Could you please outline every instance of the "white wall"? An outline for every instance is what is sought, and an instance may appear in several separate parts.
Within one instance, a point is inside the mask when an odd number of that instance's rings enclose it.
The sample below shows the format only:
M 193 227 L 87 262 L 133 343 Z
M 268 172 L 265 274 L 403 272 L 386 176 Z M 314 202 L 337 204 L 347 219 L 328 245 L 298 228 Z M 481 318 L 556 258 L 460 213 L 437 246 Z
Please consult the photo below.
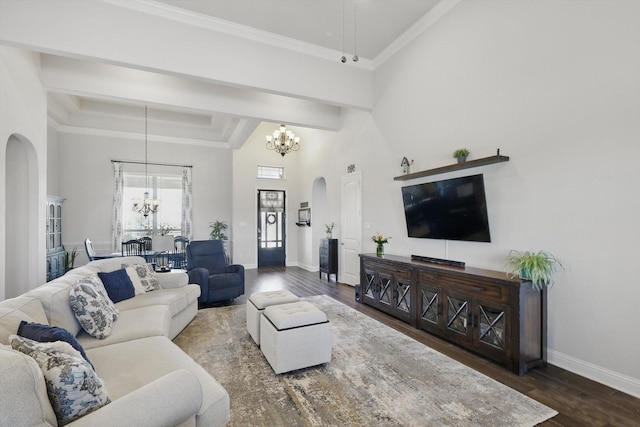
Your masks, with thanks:
M 0 299 L 5 299 L 5 274 L 13 278 L 18 277 L 27 283 L 21 283 L 19 287 L 32 289 L 45 281 L 45 244 L 44 213 L 46 181 L 46 98 L 39 81 L 39 56 L 18 49 L 0 46 L 0 168 L 0 270 Z M 14 184 L 6 181 L 7 144 L 11 138 L 22 144 L 29 170 L 27 174 L 30 181 L 19 186 L 26 191 L 24 197 L 28 198 L 28 211 L 15 213 L 15 206 L 7 206 L 6 192 L 8 187 L 14 188 Z M 7 263 L 7 250 L 6 217 L 18 214 L 25 215 L 30 230 L 19 240 L 14 242 L 17 251 L 28 256 L 28 271 L 22 271 L 22 267 Z M 16 277 L 15 267 L 20 269 L 20 275 Z
M 504 258 L 510 249 L 547 250 L 559 256 L 567 268 L 549 293 L 549 362 L 640 396 L 640 337 L 634 315 L 640 294 L 637 277 L 637 244 L 640 240 L 637 213 L 640 209 L 640 168 L 635 164 L 640 153 L 640 2 L 607 2 L 465 1 L 375 72 L 376 101 L 372 114 L 350 112 L 339 134 L 356 135 L 357 167 L 363 170 L 363 222 L 372 224 L 363 234 L 363 252 L 373 248 L 369 236 L 376 231 L 392 236 L 386 252 L 402 255 L 419 254 L 465 261 L 471 266 L 505 270 Z M 403 183 L 407 185 L 467 174 L 484 173 L 492 238 L 490 244 L 408 239 L 406 235 L 399 184 L 391 179 L 401 174 L 400 163 L 403 155 L 415 160 L 414 171 L 452 164 L 452 151 L 463 146 L 471 150 L 471 159 L 495 154 L 497 148 L 512 159 L 507 163 Z
M 86 261 L 83 243 L 86 238 L 91 238 L 98 250 L 110 251 L 112 228 L 113 167 L 111 160 L 144 161 L 144 140 L 127 140 L 101 136 L 92 136 L 60 133 L 57 137 L 59 148 L 59 196 L 64 197 L 63 240 L 67 248 L 78 247 L 78 265 Z M 226 149 L 158 142 L 148 138 L 148 162 L 153 163 L 167 163 L 193 166 L 193 240 L 209 239 L 209 223 L 219 220 L 229 223 L 231 219 L 231 189 L 229 181 L 232 174 L 231 149 Z M 180 168 L 173 168 L 173 173 L 181 173 Z M 149 173 L 154 172 L 154 166 L 149 166 Z

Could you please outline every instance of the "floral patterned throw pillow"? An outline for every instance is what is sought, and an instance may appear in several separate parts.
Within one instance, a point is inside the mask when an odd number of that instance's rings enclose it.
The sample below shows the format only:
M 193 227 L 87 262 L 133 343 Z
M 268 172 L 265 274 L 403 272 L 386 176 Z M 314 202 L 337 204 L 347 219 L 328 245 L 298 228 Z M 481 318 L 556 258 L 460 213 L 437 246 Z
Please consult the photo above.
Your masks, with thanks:
M 108 296 L 106 289 L 97 274 L 90 274 L 80 279 L 79 283 L 85 283 L 90 285 L 95 288 L 103 299 L 106 304 L 108 309 L 112 314 L 113 320 L 117 320 L 119 315 L 119 311 L 113 302 Z
M 122 267 L 130 271 L 129 267 L 134 268 L 138 278 L 132 278 L 132 282 L 134 282 L 134 288 L 138 282 L 143 288 L 144 286 L 146 292 L 149 292 L 161 289 L 158 282 L 156 274 L 151 264 L 123 264 Z
M 71 308 L 76 318 L 84 330 L 92 336 L 98 339 L 103 339 L 111 334 L 113 322 L 113 314 L 110 310 L 105 300 L 95 288 L 88 283 L 79 282 L 72 289 L 69 296 Z
M 41 343 L 13 334 L 10 338 L 11 347 L 31 357 L 36 361 L 44 375 L 48 396 L 57 418 L 58 425 L 63 426 L 109 403 L 110 399 L 104 383 L 97 375 L 89 363 L 69 344 L 61 341 L 46 343 Z

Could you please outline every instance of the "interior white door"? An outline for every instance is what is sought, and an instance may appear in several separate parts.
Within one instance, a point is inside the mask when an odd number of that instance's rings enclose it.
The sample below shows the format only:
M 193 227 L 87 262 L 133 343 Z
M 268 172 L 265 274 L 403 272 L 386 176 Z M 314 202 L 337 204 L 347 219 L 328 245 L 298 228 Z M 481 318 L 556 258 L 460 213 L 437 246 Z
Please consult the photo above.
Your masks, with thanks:
M 341 177 L 341 233 L 340 270 L 341 276 L 339 281 L 353 286 L 359 283 L 360 277 L 360 264 L 359 255 L 361 251 L 362 218 L 361 205 L 361 172 L 354 172 Z

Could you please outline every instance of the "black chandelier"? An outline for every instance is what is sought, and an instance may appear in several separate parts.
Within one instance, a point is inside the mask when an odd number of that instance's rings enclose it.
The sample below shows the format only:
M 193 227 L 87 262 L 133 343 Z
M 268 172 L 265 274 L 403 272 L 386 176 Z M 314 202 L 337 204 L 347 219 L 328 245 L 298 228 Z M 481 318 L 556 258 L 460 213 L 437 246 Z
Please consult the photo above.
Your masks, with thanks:
M 298 151 L 300 147 L 299 143 L 301 138 L 297 136 L 291 131 L 286 129 L 286 125 L 281 125 L 279 129 L 275 130 L 272 135 L 267 135 L 266 138 L 267 141 L 266 148 L 270 150 L 274 150 L 282 156 L 293 151 Z

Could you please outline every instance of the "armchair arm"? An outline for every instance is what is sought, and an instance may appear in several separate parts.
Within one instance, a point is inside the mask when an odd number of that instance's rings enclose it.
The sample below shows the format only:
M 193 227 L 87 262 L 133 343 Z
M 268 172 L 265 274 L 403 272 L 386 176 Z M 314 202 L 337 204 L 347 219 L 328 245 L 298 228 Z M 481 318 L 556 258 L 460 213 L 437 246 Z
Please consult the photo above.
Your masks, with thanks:
M 140 388 L 69 424 L 74 427 L 93 427 L 130 426 L 143 427 L 176 426 L 198 413 L 202 403 L 202 390 L 200 384 L 195 375 L 185 369 L 181 369 L 170 373 Z
M 242 278 L 244 283 L 244 266 L 239 264 L 230 264 L 225 267 L 225 272 L 228 273 L 235 273 L 240 274 Z
M 201 288 L 201 295 L 208 295 L 209 281 L 209 271 L 204 268 L 195 268 L 188 271 L 189 283 L 198 284 Z
M 189 282 L 189 275 L 185 272 L 172 272 L 168 273 L 160 273 L 156 275 L 159 284 L 162 289 L 175 288 L 186 286 Z

